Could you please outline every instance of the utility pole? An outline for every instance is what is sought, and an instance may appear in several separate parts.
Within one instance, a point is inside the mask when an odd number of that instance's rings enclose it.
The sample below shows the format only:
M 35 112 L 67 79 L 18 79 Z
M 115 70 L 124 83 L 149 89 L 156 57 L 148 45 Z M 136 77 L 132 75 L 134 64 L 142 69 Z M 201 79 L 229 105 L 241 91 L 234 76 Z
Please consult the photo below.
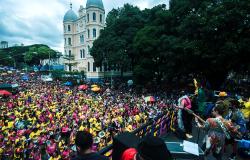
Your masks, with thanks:
M 50 72 L 50 50 L 49 52 L 49 74 Z

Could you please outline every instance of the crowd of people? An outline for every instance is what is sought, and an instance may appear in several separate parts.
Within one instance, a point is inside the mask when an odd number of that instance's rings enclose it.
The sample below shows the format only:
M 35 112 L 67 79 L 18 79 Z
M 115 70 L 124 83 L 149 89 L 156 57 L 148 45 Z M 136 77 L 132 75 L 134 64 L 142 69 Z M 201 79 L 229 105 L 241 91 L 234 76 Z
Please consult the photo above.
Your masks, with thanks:
M 205 94 L 201 86 L 196 85 L 196 101 L 184 92 L 180 92 L 175 95 L 171 94 L 170 98 L 167 94 L 160 92 L 154 95 L 153 103 L 146 101 L 145 97 L 149 95 L 148 93 L 137 94 L 131 89 L 126 88 L 114 89 L 105 84 L 95 84 L 102 90 L 98 91 L 91 91 L 91 86 L 94 83 L 86 83 L 90 89 L 81 90 L 76 86 L 67 86 L 60 81 L 46 82 L 42 81 L 39 74 L 35 73 L 29 73 L 28 78 L 24 80 L 19 72 L 0 76 L 0 83 L 14 83 L 19 85 L 17 93 L 7 97 L 1 97 L 0 104 L 0 159 L 33 159 L 37 160 L 44 159 L 48 159 L 53 160 L 62 159 L 66 160 L 76 156 L 77 150 L 76 138 L 79 131 L 86 131 L 93 135 L 93 144 L 90 150 L 97 151 L 112 143 L 112 138 L 116 135 L 125 131 L 132 131 L 141 126 L 153 118 L 165 112 L 168 108 L 168 104 L 176 103 L 177 113 L 178 118 L 177 123 L 178 132 L 183 132 L 182 137 L 184 139 L 192 138 L 192 120 L 193 116 L 186 110 L 192 110 L 205 120 L 196 119 L 199 128 L 203 128 L 208 131 L 204 149 L 206 153 L 213 152 L 217 159 L 221 159 L 222 149 L 229 132 L 223 121 L 227 119 L 240 126 L 240 132 L 244 135 L 247 131 L 247 121 L 249 118 L 249 100 L 244 101 L 232 100 L 226 100 L 224 96 L 219 97 L 221 101 L 217 102 L 208 112 Z M 241 102 L 246 106 L 245 111 L 239 108 Z M 211 118 L 211 114 L 216 118 Z M 236 155 L 234 150 L 233 155 Z M 177 102 L 178 96 L 180 97 Z
M 104 85 L 100 87 L 103 92 L 94 92 L 90 90 L 84 91 L 79 90 L 77 86 L 73 87 L 66 86 L 59 81 L 53 82 L 42 82 L 36 74 L 29 75 L 29 80 L 22 80 L 21 76 L 18 74 L 3 75 L 1 83 L 13 83 L 18 83 L 20 91 L 16 94 L 9 97 L 7 100 L 1 99 L 1 115 L 0 124 L 1 130 L 0 135 L 1 159 L 68 159 L 76 154 L 75 136 L 77 131 L 88 131 L 94 136 L 94 143 L 93 150 L 99 150 L 112 143 L 112 137 L 118 133 L 125 131 L 132 131 L 148 121 L 151 118 L 161 113 L 164 109 L 165 103 L 161 98 L 156 99 L 154 105 L 146 102 L 144 98 L 147 95 L 138 95 L 132 92 L 128 92 L 124 90 L 113 90 Z

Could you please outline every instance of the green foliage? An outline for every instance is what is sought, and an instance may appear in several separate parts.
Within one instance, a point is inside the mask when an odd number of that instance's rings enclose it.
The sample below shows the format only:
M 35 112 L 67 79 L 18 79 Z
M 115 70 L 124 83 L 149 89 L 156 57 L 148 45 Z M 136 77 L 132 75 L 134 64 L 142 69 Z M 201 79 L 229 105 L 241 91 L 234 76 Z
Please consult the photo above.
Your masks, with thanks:
M 94 43 L 91 53 L 97 63 L 98 67 L 106 61 L 111 65 L 117 64 L 121 67 L 125 68 L 132 66 L 135 79 L 137 83 L 145 84 L 155 81 L 158 83 L 167 79 L 171 79 L 180 75 L 186 75 L 192 73 L 203 73 L 216 88 L 224 79 L 227 73 L 232 70 L 236 71 L 249 70 L 250 68 L 249 58 L 250 46 L 250 34 L 249 30 L 250 26 L 250 3 L 247 1 L 225 0 L 170 0 L 170 8 L 167 10 L 165 5 L 160 5 L 156 6 L 151 9 L 140 10 L 136 7 L 126 4 L 122 8 L 114 9 L 108 14 L 105 27 L 100 36 Z
M 41 60 L 52 58 L 55 58 L 57 55 L 56 51 L 55 51 L 51 49 L 47 46 L 43 46 L 45 45 L 37 47 L 35 46 L 29 47 L 29 49 L 26 53 L 25 51 L 24 61 L 28 63 L 29 64 L 38 64 L 40 63 L 40 59 Z
M 111 67 L 115 65 L 120 67 L 121 71 L 121 75 L 123 75 L 123 71 L 129 69 L 131 65 L 133 66 L 134 61 L 135 57 L 135 53 L 132 46 L 134 37 L 138 30 L 143 27 L 143 20 L 139 8 L 128 4 L 125 4 L 123 8 L 114 9 L 108 13 L 106 21 L 107 25 L 101 33 L 98 39 L 94 43 L 90 53 L 94 58 L 97 66 L 101 66 L 102 64 L 106 63 Z
M 14 63 L 14 61 L 12 57 L 6 53 L 7 52 L 1 49 L 0 50 L 0 63 L 1 61 L 0 65 L 7 66 Z
M 38 65 L 40 62 L 40 60 L 52 58 L 54 58 L 57 56 L 57 52 L 51 49 L 46 45 L 38 44 L 34 44 L 36 45 L 24 46 L 16 46 L 3 49 L 0 52 L 0 58 L 2 58 L 6 60 L 7 61 L 1 61 L 0 64 L 5 65 L 15 66 L 16 64 L 16 67 L 21 68 L 23 65 L 25 63 L 29 65 Z

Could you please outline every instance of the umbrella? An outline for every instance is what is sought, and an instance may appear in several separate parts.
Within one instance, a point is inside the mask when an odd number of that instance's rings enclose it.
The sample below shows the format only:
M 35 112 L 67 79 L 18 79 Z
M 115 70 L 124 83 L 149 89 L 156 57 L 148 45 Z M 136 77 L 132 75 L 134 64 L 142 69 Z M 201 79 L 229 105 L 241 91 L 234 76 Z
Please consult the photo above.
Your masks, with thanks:
M 22 76 L 22 80 L 26 80 L 25 81 L 29 80 L 29 77 L 27 75 L 23 75 L 25 76 Z
M 100 90 L 100 88 L 98 87 L 93 87 L 91 90 L 95 92 L 101 91 Z
M 221 92 L 219 92 L 219 97 L 226 97 L 227 95 L 227 93 L 223 91 Z
M 133 84 L 133 80 L 128 80 L 127 82 L 128 86 L 134 85 Z
M 98 87 L 98 85 L 94 85 L 96 84 L 90 86 L 93 88 Z
M 19 86 L 18 84 L 12 84 L 12 88 L 15 88 Z
M 5 90 L 0 90 L 0 95 L 5 96 L 9 96 L 13 94 Z
M 148 96 L 143 99 L 147 102 L 155 102 L 155 98 L 152 96 Z
M 10 84 L 0 84 L 0 89 L 12 88 L 12 85 Z
M 84 90 L 88 89 L 88 86 L 86 85 L 81 85 L 77 88 L 80 90 Z
M 72 86 L 72 82 L 67 81 L 67 82 L 63 84 L 67 86 Z

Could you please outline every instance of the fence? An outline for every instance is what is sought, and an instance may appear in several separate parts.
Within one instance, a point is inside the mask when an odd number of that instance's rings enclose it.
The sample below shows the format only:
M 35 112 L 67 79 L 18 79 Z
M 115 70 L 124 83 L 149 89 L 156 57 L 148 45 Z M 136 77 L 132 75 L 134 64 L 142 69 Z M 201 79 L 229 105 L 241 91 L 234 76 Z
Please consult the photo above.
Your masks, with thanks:
M 170 110 L 164 112 L 160 115 L 155 118 L 150 120 L 145 124 L 133 131 L 131 132 L 141 138 L 147 135 L 161 136 L 162 135 L 172 130 L 174 131 L 174 127 L 176 122 L 176 111 L 172 108 L 168 109 Z M 99 151 L 99 154 L 105 155 L 109 157 L 113 156 L 112 155 L 112 153 L 113 145 L 111 144 L 104 148 Z

